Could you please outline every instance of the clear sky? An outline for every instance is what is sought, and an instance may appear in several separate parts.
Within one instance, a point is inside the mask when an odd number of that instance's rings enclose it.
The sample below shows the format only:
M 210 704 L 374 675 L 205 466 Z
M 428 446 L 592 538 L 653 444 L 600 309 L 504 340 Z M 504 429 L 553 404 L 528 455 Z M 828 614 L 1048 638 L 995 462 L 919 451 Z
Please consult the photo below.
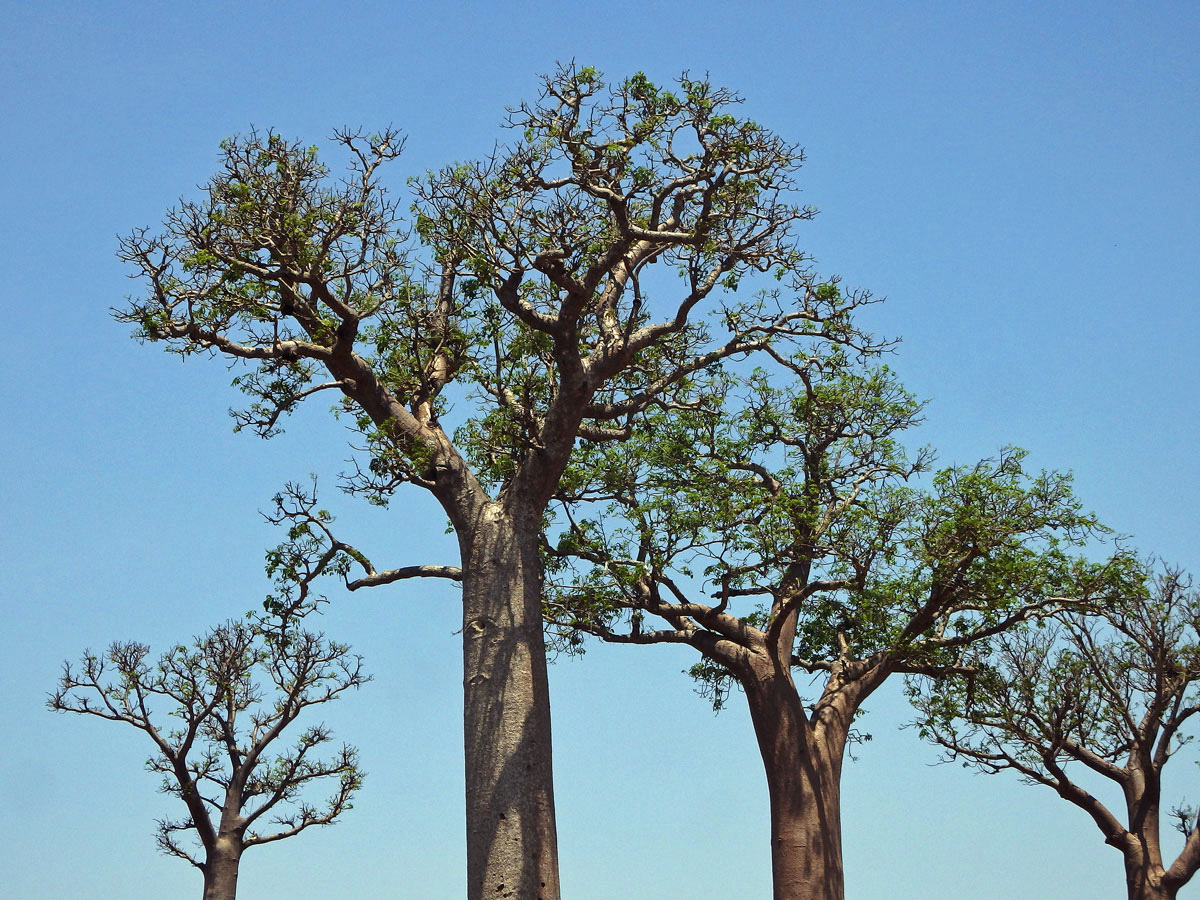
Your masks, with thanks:
M 5 273 L 0 360 L 6 438 L 0 444 L 0 641 L 0 895 L 11 900 L 146 900 L 199 895 L 199 874 L 153 849 L 153 819 L 176 812 L 141 764 L 149 748 L 133 729 L 45 711 L 62 660 L 122 637 L 162 647 L 257 605 L 266 589 L 261 552 L 280 538 L 257 516 L 284 481 L 318 473 L 343 527 L 389 565 L 456 561 L 439 513 L 415 492 L 384 514 L 333 490 L 347 435 L 317 404 L 271 443 L 231 433 L 229 373 L 212 361 L 179 361 L 133 342 L 107 311 L 136 289 L 115 257 L 116 235 L 149 224 L 213 172 L 220 139 L 256 124 L 317 144 L 337 125 L 401 126 L 410 138 L 395 179 L 489 151 L 505 108 L 536 92 L 535 74 L 571 58 L 619 78 L 640 70 L 663 82 L 687 69 L 744 93 L 748 114 L 807 148 L 801 201 L 822 209 L 800 236 L 822 269 L 889 298 L 866 322 L 905 341 L 892 364 L 915 392 L 932 399 L 923 436 L 947 462 L 970 462 L 1011 443 L 1031 449 L 1033 465 L 1074 470 L 1082 499 L 1142 549 L 1200 570 L 1197 339 L 1200 335 L 1200 7 L 1188 2 L 523 3 L 0 3 L 0 247 Z M 766 784 L 740 697 L 716 718 L 680 672 L 692 658 L 662 647 L 600 648 L 551 668 L 563 890 L 568 899 L 769 897 Z M 352 597 L 336 593 L 322 626 L 363 653 L 378 680 L 327 712 L 338 735 L 358 745 L 369 774 L 357 806 L 337 826 L 248 852 L 241 879 L 243 898 L 460 898 L 464 885 L 458 613 L 451 589 L 411 583 Z M 899 900 L 1091 900 L 1123 897 L 1122 863 L 1083 814 L 1043 789 L 930 764 L 937 754 L 899 726 L 910 716 L 896 691 L 884 692 L 862 724 L 875 738 L 845 770 L 845 859 L 849 897 Z M 1175 788 L 1200 800 L 1197 770 L 1180 761 Z

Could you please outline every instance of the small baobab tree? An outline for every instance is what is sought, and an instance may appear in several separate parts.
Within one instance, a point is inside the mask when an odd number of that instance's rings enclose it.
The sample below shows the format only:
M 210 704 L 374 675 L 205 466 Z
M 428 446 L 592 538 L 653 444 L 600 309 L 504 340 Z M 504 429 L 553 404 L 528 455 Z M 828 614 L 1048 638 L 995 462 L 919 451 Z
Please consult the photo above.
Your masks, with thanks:
M 1181 802 L 1166 812 L 1163 808 L 1163 770 L 1179 748 L 1192 739 L 1200 704 L 1200 597 L 1181 571 L 1147 566 L 1140 589 L 1087 615 L 1064 612 L 1042 627 L 1026 627 L 997 637 L 977 650 L 972 661 L 973 677 L 911 685 L 911 693 L 921 713 L 922 734 L 943 748 L 946 756 L 988 773 L 1013 770 L 1030 783 L 1048 787 L 1091 817 L 1108 843 L 1122 854 L 1129 900 L 1173 900 L 1200 867 L 1200 839 L 1196 810 Z M 1164 818 L 1184 835 L 1183 847 L 1174 860 L 1165 859 L 1161 833 Z M 1119 788 L 1120 804 L 1106 803 L 1099 796 L 1106 781 Z
M 204 874 L 204 900 L 234 900 L 241 857 L 247 848 L 289 838 L 312 826 L 331 824 L 348 808 L 363 779 L 356 749 L 346 744 L 326 755 L 321 752 L 333 737 L 323 724 L 309 724 L 284 749 L 284 734 L 310 706 L 327 703 L 370 679 L 348 647 L 306 630 L 286 611 L 276 618 L 227 622 L 196 638 L 190 645 L 176 645 L 152 660 L 148 645 L 135 642 L 115 642 L 102 655 L 86 651 L 78 665 L 65 664 L 59 685 L 48 701 L 49 708 L 125 723 L 145 733 L 155 747 L 146 767 L 162 776 L 162 790 L 181 799 L 187 814 L 158 821 L 157 838 L 159 849 L 194 864 Z M 322 802 L 310 801 L 308 787 L 332 782 L 334 791 Z

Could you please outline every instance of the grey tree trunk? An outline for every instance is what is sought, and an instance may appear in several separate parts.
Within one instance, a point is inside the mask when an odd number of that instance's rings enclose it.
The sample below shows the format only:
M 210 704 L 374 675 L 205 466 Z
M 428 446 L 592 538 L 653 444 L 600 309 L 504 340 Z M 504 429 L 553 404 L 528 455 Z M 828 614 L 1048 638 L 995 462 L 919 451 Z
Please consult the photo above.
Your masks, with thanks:
M 769 788 L 773 887 L 773 900 L 845 900 L 840 815 L 840 780 L 845 738 L 843 733 L 822 733 L 809 726 L 802 703 L 790 678 L 774 675 L 763 678 L 743 680 Z
M 224 837 L 218 837 L 216 846 L 208 851 L 203 869 L 204 879 L 204 887 L 203 900 L 235 900 L 241 852 L 241 847 Z
M 463 562 L 463 626 L 468 900 L 560 900 L 550 738 L 550 707 L 541 605 L 542 577 L 538 540 L 541 519 L 532 515 L 518 520 L 498 504 L 489 503 L 480 511 L 475 527 L 459 536 Z

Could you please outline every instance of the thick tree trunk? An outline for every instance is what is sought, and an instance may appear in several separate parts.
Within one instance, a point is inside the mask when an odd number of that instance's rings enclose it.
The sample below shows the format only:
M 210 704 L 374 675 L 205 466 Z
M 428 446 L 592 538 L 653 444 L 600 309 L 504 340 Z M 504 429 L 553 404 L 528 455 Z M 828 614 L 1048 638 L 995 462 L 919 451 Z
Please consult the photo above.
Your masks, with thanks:
M 460 534 L 463 562 L 465 727 L 468 900 L 557 900 L 560 896 L 553 792 L 549 698 L 541 607 L 542 572 L 537 542 L 540 522 L 534 515 L 521 522 L 506 514 L 498 504 L 485 506 L 471 534 Z
M 1174 900 L 1180 885 L 1167 881 L 1162 859 L 1159 825 L 1161 783 L 1159 771 L 1147 752 L 1136 748 L 1131 754 L 1128 769 L 1129 778 L 1121 785 L 1125 794 L 1128 829 L 1122 849 L 1124 856 L 1128 897 L 1132 900 Z
M 223 837 L 219 837 L 216 846 L 208 852 L 203 869 L 204 879 L 204 887 L 203 900 L 235 900 L 241 852 L 241 848 Z
M 807 726 L 805 711 L 790 678 L 773 674 L 743 681 L 769 787 L 774 900 L 844 900 L 844 878 L 842 858 L 840 811 L 840 782 L 845 733 L 823 734 Z
M 1164 871 L 1162 867 L 1146 860 L 1145 854 L 1139 852 L 1126 855 L 1125 863 L 1128 900 L 1175 900 L 1178 889 L 1164 885 Z
M 1161 882 L 1153 883 L 1149 880 L 1133 881 L 1127 884 L 1129 900 L 1175 900 L 1177 892 L 1164 887 Z

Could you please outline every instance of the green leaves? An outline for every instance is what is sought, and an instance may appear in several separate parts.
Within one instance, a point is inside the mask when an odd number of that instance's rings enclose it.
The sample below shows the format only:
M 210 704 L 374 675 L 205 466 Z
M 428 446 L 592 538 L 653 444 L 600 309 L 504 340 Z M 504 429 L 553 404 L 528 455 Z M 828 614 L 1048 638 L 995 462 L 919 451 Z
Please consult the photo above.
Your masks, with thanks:
M 935 472 L 923 488 L 915 480 L 931 466 L 930 451 L 906 452 L 905 432 L 920 421 L 922 406 L 885 366 L 870 368 L 844 352 L 775 357 L 777 365 L 740 374 L 714 369 L 690 387 L 710 400 L 644 412 L 631 439 L 617 446 L 582 447 L 564 478 L 559 500 L 568 527 L 549 553 L 552 569 L 549 607 L 553 624 L 567 634 L 585 632 L 618 641 L 687 640 L 709 657 L 696 671 L 707 695 L 720 702 L 731 664 L 699 636 L 704 634 L 812 671 L 846 671 L 846 665 L 921 672 L 935 677 L 958 670 L 964 649 L 1026 621 L 1040 620 L 1066 608 L 1083 608 L 1128 583 L 1128 557 L 1092 563 L 1082 554 L 1090 542 L 1108 533 L 1075 499 L 1067 474 L 1025 471 L 1025 452 L 1007 448 L 994 459 Z M 813 301 L 837 303 L 842 294 L 836 282 L 811 286 Z M 639 624 L 645 612 L 671 625 L 660 633 Z
M 564 481 L 563 503 L 574 526 L 557 547 L 557 554 L 576 559 L 575 579 L 558 587 L 567 606 L 581 586 L 610 584 L 613 613 L 639 605 L 628 581 L 680 578 L 671 584 L 696 583 L 688 591 L 695 603 L 731 590 L 748 598 L 781 598 L 804 585 L 798 578 L 835 580 L 856 577 L 886 551 L 895 553 L 891 537 L 912 502 L 898 484 L 926 464 L 923 454 L 910 462 L 893 435 L 915 422 L 921 406 L 897 385 L 888 370 L 861 371 L 836 352 L 828 358 L 798 357 L 793 363 L 799 377 L 790 385 L 763 369 L 741 378 L 715 371 L 692 387 L 708 403 L 647 412 L 632 440 L 612 448 L 581 449 Z M 856 596 L 815 600 L 801 609 L 800 643 L 806 649 L 824 653 L 837 644 L 834 611 L 853 608 L 862 639 L 884 640 L 874 604 L 881 598 L 860 588 Z M 773 614 L 752 604 L 738 613 L 742 622 L 754 629 L 769 627 Z M 595 509 L 590 518 L 607 523 L 603 532 L 587 527 L 579 512 Z M 642 568 L 618 560 L 641 560 Z
M 945 749 L 945 756 L 990 773 L 1012 768 L 1031 783 L 1044 784 L 1088 813 L 1108 838 L 1128 836 L 1135 847 L 1148 847 L 1155 865 L 1178 870 L 1162 860 L 1158 840 L 1162 771 L 1175 752 L 1192 738 L 1194 717 L 1200 710 L 1200 659 L 1200 600 L 1187 576 L 1158 562 L 1119 555 L 1090 574 L 1103 587 L 1086 603 L 1059 609 L 1052 618 L 1011 628 L 972 648 L 966 659 L 971 674 L 961 678 L 909 683 L 909 693 L 919 712 L 920 734 Z M 1118 784 L 1126 808 L 1108 807 L 1077 776 L 1082 771 L 1089 780 L 1099 775 Z M 1185 861 L 1184 882 L 1194 866 Z
M 358 318 L 380 315 L 405 283 L 406 266 L 395 202 L 389 199 L 376 178 L 379 165 L 399 152 L 400 142 L 393 131 L 369 140 L 349 131 L 335 137 L 351 155 L 350 177 L 335 183 L 313 147 L 254 131 L 222 141 L 221 170 L 204 186 L 201 198 L 185 200 L 166 215 L 160 234 L 139 229 L 122 241 L 120 257 L 132 264 L 147 286 L 145 297 L 116 315 L 137 325 L 143 338 L 164 342 L 181 355 L 215 349 L 246 362 L 252 371 L 240 384 L 259 401 L 239 415 L 238 426 L 252 426 L 265 436 L 278 432 L 278 419 L 307 392 L 314 370 L 300 361 L 326 358 L 341 337 L 353 337 Z
M 563 67 L 543 79 L 543 96 L 509 112 L 516 137 L 483 160 L 453 164 L 411 180 L 411 217 L 386 189 L 380 174 L 404 144 L 396 132 L 337 131 L 333 141 L 349 164 L 339 180 L 313 145 L 254 131 L 222 141 L 220 167 L 199 195 L 167 213 L 160 233 L 138 230 L 122 241 L 121 254 L 141 278 L 146 293 L 116 316 L 180 355 L 216 352 L 245 366 L 235 382 L 250 398 L 234 422 L 267 437 L 278 434 L 284 417 L 314 393 L 332 389 L 366 439 L 367 462 L 351 480 L 379 504 L 400 483 L 429 484 L 431 448 L 469 460 L 488 489 L 497 494 L 550 446 L 556 461 L 569 452 L 577 423 L 584 439 L 620 440 L 642 410 L 687 394 L 691 377 L 722 360 L 765 348 L 826 339 L 861 348 L 871 342 L 849 323 L 848 310 L 870 300 L 813 283 L 791 230 L 813 211 L 792 205 L 790 191 L 803 154 L 766 129 L 737 115 L 738 95 L 686 74 L 668 91 L 640 73 L 609 86 L 594 68 Z M 735 297 L 753 272 L 775 271 L 784 286 L 754 298 Z M 456 402 L 459 447 L 451 447 L 439 420 L 451 407 Z M 714 293 L 723 297 L 724 308 L 705 323 L 701 305 Z M 680 275 L 674 285 L 649 277 L 655 263 Z

